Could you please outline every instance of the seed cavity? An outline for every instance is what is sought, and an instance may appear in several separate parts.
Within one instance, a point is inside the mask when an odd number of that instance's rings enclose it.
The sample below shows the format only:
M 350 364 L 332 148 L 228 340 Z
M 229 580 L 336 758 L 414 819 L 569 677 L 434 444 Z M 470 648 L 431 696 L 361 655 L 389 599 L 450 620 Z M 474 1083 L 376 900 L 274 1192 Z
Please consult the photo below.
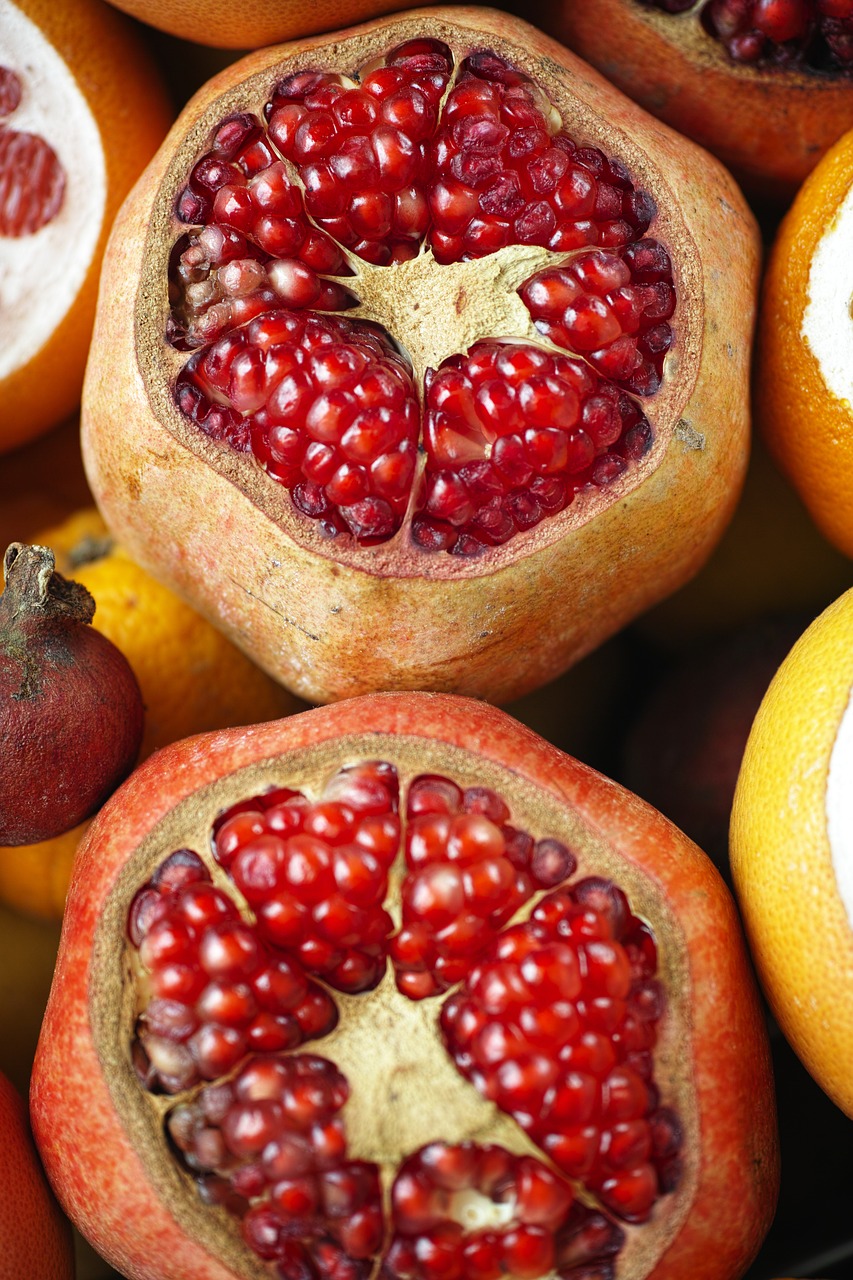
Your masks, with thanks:
M 568 507 L 579 493 L 606 490 L 650 450 L 654 433 L 644 407 L 661 388 L 665 357 L 675 342 L 673 268 L 665 247 L 648 233 L 656 208 L 619 160 L 575 142 L 538 86 L 488 49 L 457 62 L 442 42 L 425 38 L 401 46 L 354 78 L 306 69 L 276 84 L 261 119 L 244 112 L 222 121 L 179 196 L 175 213 L 184 227 L 171 255 L 169 341 L 191 355 L 177 381 L 177 406 L 215 442 L 248 454 L 289 492 L 293 507 L 329 537 L 348 537 L 366 548 L 405 533 L 419 551 L 477 558 Z M 349 362 L 353 377 L 316 368 L 320 347 Z M 484 306 L 475 263 L 492 258 L 489 292 L 503 304 Z

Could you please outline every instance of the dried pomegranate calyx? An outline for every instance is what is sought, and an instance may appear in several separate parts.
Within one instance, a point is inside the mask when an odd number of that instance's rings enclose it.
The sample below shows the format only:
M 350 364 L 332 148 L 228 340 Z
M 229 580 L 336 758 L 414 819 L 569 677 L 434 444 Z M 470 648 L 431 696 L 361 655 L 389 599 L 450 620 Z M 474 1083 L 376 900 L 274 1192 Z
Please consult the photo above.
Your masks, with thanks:
M 387 761 L 380 778 L 400 777 L 401 808 L 406 812 L 405 867 L 400 843 L 390 872 L 391 896 L 386 900 L 398 931 L 405 916 L 394 903 L 401 880 L 432 864 L 442 833 L 452 860 L 433 865 L 476 869 L 495 862 L 495 833 L 504 829 L 515 859 L 536 869 L 542 883 L 516 921 L 554 898 L 554 882 L 561 870 L 574 878 L 569 848 L 577 852 L 580 877 L 590 868 L 615 871 L 616 860 L 594 833 L 537 788 L 466 753 L 435 750 L 417 741 L 368 740 L 343 743 L 336 753 L 306 751 L 288 760 L 286 774 L 274 762 L 238 772 L 171 811 L 132 861 L 132 885 L 161 882 L 161 890 L 185 895 L 189 910 L 201 919 L 210 913 L 210 895 L 226 895 L 241 903 L 242 920 L 260 919 L 262 890 L 257 858 L 271 854 L 270 837 L 254 817 L 266 795 L 271 823 L 283 831 L 300 829 L 291 856 L 305 859 L 309 837 L 322 864 L 318 841 L 327 848 L 329 867 L 354 834 L 346 796 L 377 808 L 374 766 L 358 764 L 369 756 Z M 562 1255 L 582 1257 L 599 1233 L 605 1250 L 617 1250 L 629 1276 L 633 1258 L 642 1258 L 650 1246 L 629 1232 L 625 1238 L 608 1213 L 582 1208 L 589 1195 L 570 1191 L 572 1185 L 537 1142 L 500 1105 L 466 1080 L 453 1064 L 439 1025 L 440 1002 L 409 997 L 396 989 L 391 971 L 372 990 L 359 994 L 333 994 L 339 1015 L 336 1027 L 309 1044 L 250 1057 L 253 1063 L 292 1063 L 320 1059 L 346 1079 L 350 1097 L 340 1113 L 346 1134 L 346 1153 L 335 1157 L 336 1179 L 355 1177 L 354 1170 L 376 1166 L 389 1187 L 403 1158 L 428 1151 L 439 1137 L 453 1153 L 498 1147 L 512 1159 L 531 1162 L 579 1199 L 556 1235 Z M 255 1252 L 274 1233 L 260 1182 L 280 1207 L 297 1202 L 289 1197 L 321 1194 L 304 1187 L 285 1192 L 280 1173 L 260 1176 L 251 1148 L 250 1118 L 229 1120 L 222 1131 L 227 1150 L 246 1153 L 224 1159 L 219 1131 L 220 1084 L 214 1079 L 169 1098 L 141 1094 L 138 1084 L 127 1079 L 112 1086 L 120 1105 L 148 1135 L 143 1146 L 155 1176 L 164 1151 L 158 1117 L 172 1115 L 173 1139 L 188 1153 L 189 1169 L 209 1202 L 228 1204 L 242 1216 L 244 1235 Z M 673 1046 L 686 1009 L 684 992 L 675 986 L 661 1028 L 654 1075 L 662 1095 L 677 1111 L 686 1135 L 691 1132 L 693 1109 L 689 1082 L 678 1082 Z M 695 1175 L 689 1151 L 677 1193 L 661 1197 L 654 1208 L 655 1250 L 676 1231 Z M 405 1261 L 415 1230 L 401 1219 L 395 1237 L 382 1236 L 390 1251 L 387 1276 L 410 1275 Z M 602 879 L 589 881 L 585 899 L 612 914 L 613 928 L 625 928 L 625 899 L 605 888 Z M 673 922 L 660 921 L 660 935 L 667 943 L 660 955 L 662 979 L 669 984 L 684 963 Z M 155 916 L 146 888 L 135 890 L 130 934 L 145 956 L 145 934 Z M 544 1248 L 540 1232 L 510 1222 L 500 1248 L 514 1251 L 520 1230 L 529 1248 Z M 479 1239 L 476 1228 L 463 1229 L 452 1216 L 450 1227 L 428 1227 L 441 1238 L 459 1231 L 458 1248 L 471 1252 Z M 387 843 L 393 833 L 378 813 L 361 827 L 361 841 Z M 629 871 L 626 884 L 634 911 L 640 910 L 651 887 Z M 203 1230 L 193 1190 L 176 1208 L 181 1221 Z M 139 1006 L 130 989 L 123 996 L 126 1016 L 117 1038 L 130 1037 Z M 300 1238 L 306 1250 L 333 1248 L 325 1228 L 316 1227 Z M 186 853 L 187 848 L 206 849 L 214 817 L 218 857 Z M 120 900 L 127 914 L 130 879 L 107 914 L 119 923 Z M 239 886 L 254 884 L 252 908 L 247 907 Z M 97 1038 L 115 1041 L 116 1029 L 103 1024 Z M 200 870 L 209 878 L 193 889 L 190 881 Z M 245 1132 L 249 1147 L 235 1146 L 238 1132 Z M 252 1274 L 244 1261 L 234 1267 L 237 1274 Z M 238 1065 L 224 1077 L 233 1081 L 244 1068 Z M 537 841 L 527 831 L 550 833 Z M 563 1274 L 556 1263 L 544 1274 Z

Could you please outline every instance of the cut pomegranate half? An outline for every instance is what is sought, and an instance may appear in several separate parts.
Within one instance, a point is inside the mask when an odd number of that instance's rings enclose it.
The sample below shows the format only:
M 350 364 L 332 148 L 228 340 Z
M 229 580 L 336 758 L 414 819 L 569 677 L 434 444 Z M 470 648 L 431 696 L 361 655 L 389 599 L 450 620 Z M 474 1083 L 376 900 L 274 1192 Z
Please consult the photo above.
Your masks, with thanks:
M 195 739 L 153 757 L 107 807 L 82 856 L 66 916 L 64 946 L 35 1069 L 32 1112 L 44 1160 L 66 1208 L 112 1263 L 138 1277 L 279 1280 L 546 1280 L 628 1280 L 696 1274 L 727 1280 L 741 1274 L 767 1227 L 775 1193 L 776 1155 L 767 1045 L 733 906 L 714 869 L 679 832 L 641 802 L 558 752 L 498 711 L 460 699 L 413 693 L 358 700 L 268 725 Z
M 487 619 L 516 588 L 525 595 L 512 628 L 544 625 L 561 666 L 636 608 L 638 593 L 663 594 L 707 553 L 731 506 L 742 473 L 745 402 L 712 411 L 720 380 L 710 354 L 722 351 L 737 398 L 746 372 L 754 279 L 753 241 L 744 208 L 723 177 L 579 69 L 563 70 L 558 49 L 505 16 L 424 12 L 372 24 L 340 42 L 318 39 L 249 59 L 202 95 L 112 240 L 117 283 L 101 316 L 112 335 L 112 364 L 91 367 L 85 413 L 86 446 L 94 487 L 135 552 L 234 628 L 260 661 L 318 701 L 381 683 L 460 685 L 464 654 L 472 691 L 483 692 L 485 676 L 470 659 L 491 637 Z M 359 645 L 360 672 L 326 645 L 330 625 L 338 643 Z M 573 599 L 600 592 L 607 600 L 569 623 Z M 517 666 L 496 680 L 514 691 L 538 678 Z M 213 567 L 248 546 L 258 549 L 236 573 Z M 558 582 L 565 595 L 559 622 L 543 604 Z M 690 181 L 702 194 L 688 209 L 675 190 Z M 416 618 L 426 654 L 400 634 Z M 173 540 L 191 553 L 172 555 L 161 537 L 164 517 Z M 370 675 L 364 627 L 382 659 Z M 446 625 L 451 615 L 467 617 L 464 638 Z M 622 564 L 614 580 L 613 540 L 622 538 Z M 152 464 L 154 442 L 161 458 L 181 459 L 181 467 Z
M 542 7 L 541 23 L 609 76 L 612 81 L 648 110 L 708 148 L 732 169 L 740 181 L 758 196 L 786 202 L 830 146 L 853 125 L 853 3 L 849 0 L 589 0 L 584 4 L 563 3 Z

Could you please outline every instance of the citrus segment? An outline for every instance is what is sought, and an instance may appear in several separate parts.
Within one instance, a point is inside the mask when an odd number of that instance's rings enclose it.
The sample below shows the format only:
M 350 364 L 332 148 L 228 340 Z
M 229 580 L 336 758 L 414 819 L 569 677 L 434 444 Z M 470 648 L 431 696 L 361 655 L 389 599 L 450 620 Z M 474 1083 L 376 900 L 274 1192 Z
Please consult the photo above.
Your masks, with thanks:
M 853 818 L 849 800 L 853 727 L 853 590 L 825 611 L 797 642 L 772 683 L 758 713 L 746 749 L 735 798 L 731 834 L 731 862 L 733 876 L 758 972 L 781 1028 L 817 1082 L 846 1113 L 853 1115 L 853 934 L 850 889 Z

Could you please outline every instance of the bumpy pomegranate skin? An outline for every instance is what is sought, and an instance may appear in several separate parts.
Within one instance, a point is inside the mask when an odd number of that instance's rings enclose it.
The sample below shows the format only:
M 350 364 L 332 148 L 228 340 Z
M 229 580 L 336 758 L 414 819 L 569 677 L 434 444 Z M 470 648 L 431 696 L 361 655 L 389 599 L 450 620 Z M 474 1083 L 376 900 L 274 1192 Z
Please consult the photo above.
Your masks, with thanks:
M 729 518 L 742 480 L 748 433 L 747 375 L 757 269 L 755 226 L 733 182 L 713 161 L 645 115 L 566 51 L 516 19 L 486 10 L 425 10 L 253 55 L 214 80 L 194 99 L 129 201 L 112 237 L 84 403 L 84 451 L 92 487 L 111 526 L 139 559 L 218 623 L 265 668 L 312 702 L 387 688 L 429 688 L 506 700 L 549 679 L 690 576 L 705 559 Z
M 708 20 L 718 10 L 746 11 L 747 5 L 703 0 L 682 3 L 654 0 L 590 0 L 582 5 L 566 0 L 561 4 L 543 6 L 537 17 L 544 27 L 583 57 L 644 108 L 718 155 L 750 192 L 777 200 L 789 200 L 821 157 L 853 123 L 853 82 L 848 65 L 831 58 L 822 35 L 813 39 L 826 66 L 812 68 L 800 53 L 801 40 L 788 41 L 789 31 L 781 30 L 782 44 L 763 46 L 756 62 L 735 59 Z M 816 0 L 794 5 L 762 5 L 763 10 L 810 10 L 809 28 L 817 25 Z M 829 12 L 850 7 L 842 3 L 820 6 Z
M 778 1176 L 771 1074 L 762 1018 L 731 899 L 709 861 L 657 812 L 491 707 L 444 694 L 383 694 L 321 708 L 281 722 L 193 738 L 151 757 L 101 811 L 80 854 L 66 912 L 61 952 L 34 1068 L 30 1109 L 40 1152 L 64 1207 L 109 1261 L 138 1280 L 335 1277 L 429 1280 L 434 1276 L 577 1276 L 733 1279 L 742 1274 L 770 1223 Z

